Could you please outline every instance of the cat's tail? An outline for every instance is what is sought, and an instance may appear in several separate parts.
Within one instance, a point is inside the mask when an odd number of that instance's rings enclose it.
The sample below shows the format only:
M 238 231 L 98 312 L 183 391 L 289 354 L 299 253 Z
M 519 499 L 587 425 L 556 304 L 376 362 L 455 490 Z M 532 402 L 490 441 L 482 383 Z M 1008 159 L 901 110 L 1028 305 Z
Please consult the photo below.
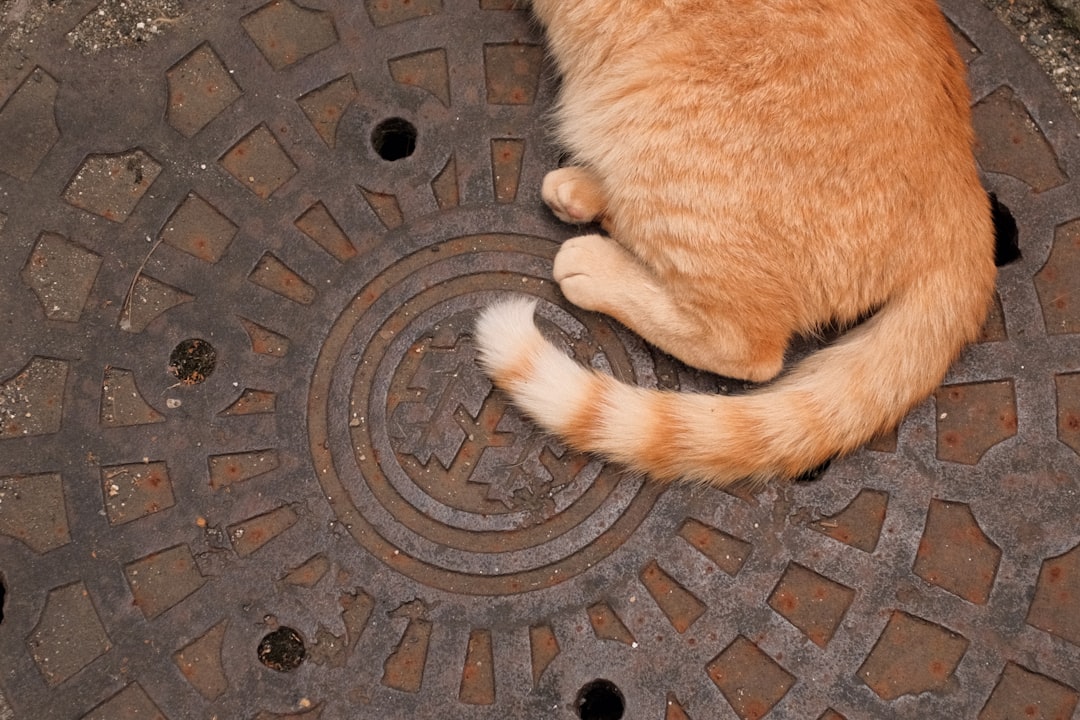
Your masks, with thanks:
M 897 424 L 911 407 L 934 391 L 963 346 L 978 335 L 986 310 L 977 297 L 989 298 L 990 288 L 958 287 L 944 278 L 923 277 L 919 285 L 892 299 L 876 314 L 831 345 L 810 355 L 777 381 L 745 395 L 731 396 L 651 390 L 632 386 L 578 364 L 542 336 L 533 320 L 536 301 L 517 297 L 488 307 L 478 320 L 475 336 L 480 362 L 495 384 L 536 422 L 578 450 L 597 453 L 660 481 L 687 480 L 722 485 L 738 480 L 797 476 L 838 455 L 853 451 L 880 432 Z

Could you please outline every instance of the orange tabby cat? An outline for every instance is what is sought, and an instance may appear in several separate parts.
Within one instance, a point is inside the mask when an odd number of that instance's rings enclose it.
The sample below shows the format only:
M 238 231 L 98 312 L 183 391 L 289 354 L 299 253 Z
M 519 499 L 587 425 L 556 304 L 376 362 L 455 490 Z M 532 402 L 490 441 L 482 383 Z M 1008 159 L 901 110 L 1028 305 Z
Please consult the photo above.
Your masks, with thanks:
M 513 300 L 487 308 L 478 322 L 476 340 L 485 371 L 529 416 L 577 449 L 601 454 L 660 480 L 691 479 L 722 485 L 739 478 L 794 477 L 890 428 L 937 387 L 963 346 L 978 336 L 995 282 L 993 230 L 988 200 L 976 173 L 964 68 L 934 0 L 532 0 L 562 77 L 557 133 L 575 163 L 546 175 L 541 195 L 558 217 L 572 224 L 600 220 L 610 235 L 588 234 L 565 242 L 554 260 L 554 277 L 571 303 L 612 316 L 660 348 L 693 366 L 731 377 L 763 382 L 778 376 L 791 337 L 875 314 L 765 387 L 740 397 L 641 390 L 580 366 L 543 338 L 532 321 L 535 301 Z

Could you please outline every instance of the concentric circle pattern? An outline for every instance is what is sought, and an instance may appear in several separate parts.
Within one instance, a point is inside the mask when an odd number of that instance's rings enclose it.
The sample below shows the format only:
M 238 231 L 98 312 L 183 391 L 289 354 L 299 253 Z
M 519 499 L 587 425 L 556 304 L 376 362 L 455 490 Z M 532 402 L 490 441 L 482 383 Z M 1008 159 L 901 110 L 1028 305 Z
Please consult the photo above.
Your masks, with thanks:
M 541 328 L 579 361 L 641 386 L 726 393 L 734 383 L 686 369 L 608 319 L 569 306 L 549 278 L 555 249 L 571 233 L 541 206 L 538 186 L 560 157 L 545 131 L 557 84 L 535 24 L 511 0 L 191 0 L 140 21 L 129 46 L 92 50 L 86 39 L 122 15 L 115 0 L 9 4 L 12 19 L 33 5 L 40 25 L 0 37 L 0 720 L 462 718 L 741 718 L 1080 718 L 1080 126 L 1008 33 L 976 1 L 949 0 L 944 5 L 968 66 L 983 179 L 1018 222 L 1020 256 L 1001 268 L 996 305 L 980 341 L 966 351 L 942 387 L 892 434 L 831 465 L 817 480 L 760 489 L 664 488 L 568 450 L 533 428 L 478 371 L 470 332 L 478 309 L 511 292 L 538 298 Z
M 641 344 L 593 315 L 578 319 L 559 307 L 554 285 L 546 281 L 555 244 L 537 237 L 495 234 L 459 237 L 435 243 L 393 263 L 357 292 L 330 331 L 317 364 L 310 408 L 310 439 L 314 454 L 329 448 L 332 462 L 319 480 L 339 519 L 362 546 L 391 562 L 396 570 L 427 586 L 465 594 L 510 595 L 566 582 L 621 547 L 651 510 L 661 491 L 639 479 L 621 479 L 615 470 L 572 454 L 535 431 L 498 395 L 475 363 L 470 334 L 477 310 L 502 293 L 533 293 L 546 300 L 552 330 L 577 339 L 580 354 L 633 383 L 653 370 L 639 346 L 636 360 L 622 343 Z

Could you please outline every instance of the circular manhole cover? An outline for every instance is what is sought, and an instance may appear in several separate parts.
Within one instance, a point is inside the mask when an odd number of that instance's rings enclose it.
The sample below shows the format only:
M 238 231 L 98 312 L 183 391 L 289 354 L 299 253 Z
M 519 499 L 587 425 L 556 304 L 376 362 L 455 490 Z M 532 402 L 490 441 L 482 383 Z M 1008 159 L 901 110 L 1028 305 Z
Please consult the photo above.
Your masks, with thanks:
M 967 717 L 1072 716 L 1080 693 L 1080 631 L 1073 604 L 1079 571 L 1080 383 L 1077 371 L 1080 128 L 1010 37 L 977 2 L 945 4 L 969 70 L 983 177 L 1018 224 L 1019 252 L 1001 271 L 997 303 L 980 341 L 967 350 L 939 392 L 910 415 L 895 434 L 820 470 L 816 481 L 726 492 L 697 487 L 664 488 L 567 450 L 526 423 L 477 369 L 470 331 L 478 309 L 508 292 L 537 297 L 542 328 L 579 361 L 641 385 L 722 393 L 727 382 L 685 369 L 607 319 L 569 307 L 550 280 L 551 257 L 570 232 L 541 207 L 538 186 L 559 155 L 544 133 L 555 86 L 536 26 L 511 2 L 188 2 L 175 20 L 137 19 L 139 44 L 91 52 L 92 38 L 124 20 L 113 3 L 59 5 L 29 14 L 4 49 L 22 53 L 0 68 L 0 327 L 0 713 L 28 718 L 190 717 L 331 719 L 361 717 L 753 718 Z

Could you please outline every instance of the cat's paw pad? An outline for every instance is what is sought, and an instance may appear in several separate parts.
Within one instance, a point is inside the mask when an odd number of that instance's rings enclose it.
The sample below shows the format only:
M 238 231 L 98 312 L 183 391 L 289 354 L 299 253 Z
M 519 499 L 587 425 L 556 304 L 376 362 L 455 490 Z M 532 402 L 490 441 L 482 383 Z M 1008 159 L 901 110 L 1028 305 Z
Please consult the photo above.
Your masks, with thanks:
M 563 243 L 554 260 L 553 276 L 566 298 L 576 305 L 585 309 L 606 312 L 623 288 L 628 279 L 626 270 L 627 260 L 626 252 L 613 241 L 598 235 L 590 235 L 572 238 Z
M 566 167 L 549 172 L 544 179 L 541 190 L 542 199 L 557 217 L 564 222 L 575 224 L 587 223 L 593 221 L 603 212 L 604 206 L 600 191 L 588 171 L 575 167 Z

